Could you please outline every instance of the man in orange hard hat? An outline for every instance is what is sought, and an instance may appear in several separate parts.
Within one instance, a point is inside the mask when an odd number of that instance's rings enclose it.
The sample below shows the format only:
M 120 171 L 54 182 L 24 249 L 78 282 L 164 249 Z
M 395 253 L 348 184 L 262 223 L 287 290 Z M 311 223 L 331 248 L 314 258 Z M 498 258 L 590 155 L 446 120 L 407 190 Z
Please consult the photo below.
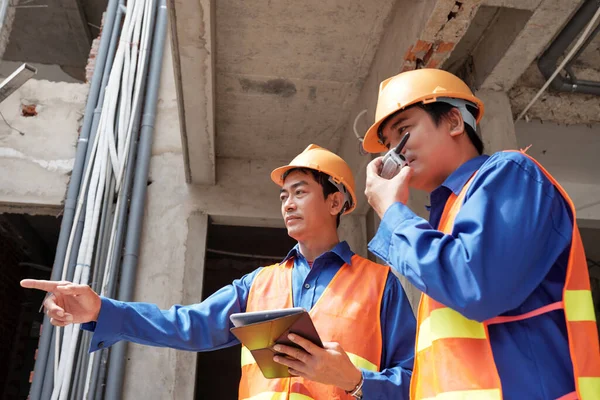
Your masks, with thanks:
M 290 335 L 289 339 L 302 348 L 275 345 L 275 361 L 288 367 L 293 378 L 265 379 L 249 351 L 243 346 L 242 369 L 239 397 L 243 399 L 361 399 L 407 399 L 413 362 L 415 322 L 409 303 L 399 282 L 387 267 L 373 263 L 353 253 L 346 242 L 340 242 L 337 232 L 340 217 L 351 212 L 356 206 L 354 178 L 348 165 L 337 155 L 316 145 L 311 145 L 288 165 L 275 169 L 270 176 L 280 187 L 281 211 L 289 235 L 299 242 L 280 263 L 258 269 L 216 292 L 201 303 L 189 306 L 176 306 L 167 311 L 160 311 L 154 304 L 121 302 L 99 296 L 87 286 L 61 282 L 24 280 L 22 286 L 54 292 L 44 303 L 53 324 L 63 326 L 72 323 L 85 323 L 85 328 L 94 331 L 90 350 L 97 350 L 101 342 L 105 348 L 121 340 L 194 351 L 206 351 L 235 345 L 240 342 L 230 333 L 231 324 L 229 316 L 234 313 L 298 307 L 307 309 L 324 344 L 322 348 L 297 335 Z
M 379 177 L 383 159 L 377 158 L 368 165 L 366 191 L 369 202 L 382 219 L 379 229 L 369 248 L 423 292 L 418 312 L 415 363 L 411 387 L 411 399 L 573 399 L 590 400 L 600 398 L 600 352 L 586 259 L 577 226 L 574 206 L 566 193 L 547 171 L 523 152 L 509 151 L 483 156 L 483 144 L 476 132 L 476 125 L 483 117 L 484 105 L 459 78 L 443 70 L 421 69 L 400 74 L 381 82 L 375 121 L 364 137 L 364 148 L 376 154 L 395 146 L 410 132 L 402 154 L 409 164 L 390 180 Z M 419 217 L 405 205 L 409 196 L 409 186 L 430 192 L 430 221 Z

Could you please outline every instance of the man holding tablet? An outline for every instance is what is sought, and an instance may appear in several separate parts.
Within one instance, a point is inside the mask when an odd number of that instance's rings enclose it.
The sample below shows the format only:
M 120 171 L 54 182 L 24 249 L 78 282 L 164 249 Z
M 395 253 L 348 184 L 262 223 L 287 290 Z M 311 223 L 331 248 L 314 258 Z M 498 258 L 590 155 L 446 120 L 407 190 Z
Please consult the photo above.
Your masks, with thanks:
M 280 186 L 281 211 L 289 235 L 299 242 L 280 263 L 258 269 L 218 291 L 201 303 L 187 306 L 175 306 L 163 312 L 154 304 L 121 302 L 99 296 L 87 286 L 72 283 L 24 280 L 22 286 L 53 292 L 44 303 L 53 325 L 63 326 L 72 323 L 84 323 L 84 328 L 93 331 L 91 350 L 109 346 L 121 340 L 193 351 L 208 351 L 235 345 L 240 343 L 231 331 L 230 315 L 237 313 L 300 307 L 307 309 L 323 344 L 323 348 L 298 335 L 290 334 L 287 341 L 273 346 L 274 360 L 288 368 L 290 378 L 266 379 L 249 351 L 244 346 L 242 353 L 242 375 L 239 398 L 282 399 L 408 399 L 414 352 L 415 320 L 409 303 L 399 282 L 388 267 L 376 264 L 353 253 L 346 242 L 340 242 L 337 231 L 341 216 L 350 213 L 356 206 L 353 175 L 348 165 L 337 155 L 316 145 L 310 145 L 288 165 L 274 170 L 271 179 Z

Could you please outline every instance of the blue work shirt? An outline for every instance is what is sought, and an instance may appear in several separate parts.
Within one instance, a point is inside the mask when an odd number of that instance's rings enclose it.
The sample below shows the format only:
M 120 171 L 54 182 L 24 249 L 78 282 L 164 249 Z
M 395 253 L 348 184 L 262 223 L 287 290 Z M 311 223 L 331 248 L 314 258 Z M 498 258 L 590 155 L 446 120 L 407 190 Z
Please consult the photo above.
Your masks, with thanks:
M 110 346 L 122 339 L 141 344 L 195 351 L 210 351 L 232 346 L 240 342 L 228 331 L 232 326 L 229 318 L 232 313 L 245 312 L 249 291 L 259 268 L 219 290 L 201 303 L 187 306 L 177 305 L 168 310 L 160 310 L 155 304 L 122 302 L 103 297 L 98 321 L 82 325 L 83 329 L 94 331 L 89 351 Z M 416 322 L 408 300 L 398 279 L 390 272 L 385 286 L 381 310 L 382 345 L 381 372 L 362 371 L 364 378 L 363 392 L 365 400 L 376 399 L 408 399 L 410 379 L 413 365 Z M 324 253 L 315 259 L 311 268 L 299 250 L 297 245 L 290 251 L 285 259 L 294 258 L 294 267 L 292 271 L 292 290 L 294 305 L 310 310 L 344 263 L 351 265 L 351 259 L 354 254 L 346 242 L 340 242 L 331 251 Z
M 443 184 L 431 193 L 430 222 L 419 217 L 403 204 L 397 202 L 387 210 L 377 233 L 368 248 L 407 278 L 412 284 L 435 300 L 461 313 L 466 317 L 480 322 L 501 315 L 512 316 L 522 314 L 560 300 L 565 281 L 572 229 L 571 213 L 561 195 L 534 162 L 518 152 L 501 152 L 490 156 L 480 156 L 465 163 L 449 176 Z M 555 399 L 575 390 L 572 366 L 569 353 L 565 317 L 561 309 L 531 319 L 489 326 L 490 340 L 505 399 Z M 446 202 L 451 193 L 458 194 L 469 179 L 477 170 L 462 207 L 456 217 L 452 236 L 436 230 Z

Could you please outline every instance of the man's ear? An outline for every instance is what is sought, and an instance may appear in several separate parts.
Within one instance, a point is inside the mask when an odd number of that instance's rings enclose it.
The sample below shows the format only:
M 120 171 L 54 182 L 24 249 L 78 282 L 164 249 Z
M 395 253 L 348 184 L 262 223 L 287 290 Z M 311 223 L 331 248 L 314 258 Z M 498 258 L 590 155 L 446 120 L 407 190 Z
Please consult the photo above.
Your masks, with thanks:
M 338 215 L 341 211 L 344 205 L 344 198 L 343 194 L 339 192 L 335 192 L 335 193 L 330 194 L 330 214 L 333 215 Z
M 453 138 L 459 136 L 465 132 L 465 126 L 463 118 L 461 112 L 456 108 L 452 108 L 446 117 L 450 127 L 450 134 Z

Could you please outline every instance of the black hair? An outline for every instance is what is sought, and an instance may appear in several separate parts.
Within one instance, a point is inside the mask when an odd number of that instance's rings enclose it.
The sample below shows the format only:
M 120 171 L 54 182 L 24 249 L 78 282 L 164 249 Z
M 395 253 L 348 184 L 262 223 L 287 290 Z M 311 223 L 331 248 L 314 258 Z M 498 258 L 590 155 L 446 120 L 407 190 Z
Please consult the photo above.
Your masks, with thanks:
M 425 111 L 432 119 L 436 126 L 439 126 L 442 120 L 447 117 L 451 110 L 456 107 L 448 103 L 443 102 L 434 102 L 426 104 L 418 103 L 398 111 L 386 118 L 379 127 L 379 135 L 381 138 L 381 132 L 386 123 L 396 115 L 413 107 L 418 107 Z M 483 142 L 474 129 L 469 125 L 465 123 L 464 127 L 468 137 L 475 148 L 480 155 L 483 154 L 484 148 Z M 475 116 L 477 115 L 478 111 L 476 108 L 467 104 L 466 106 L 468 111 Z
M 282 178 L 283 182 L 292 172 L 297 171 L 301 172 L 307 175 L 311 175 L 314 179 L 322 188 L 324 199 L 327 199 L 330 194 L 334 193 L 339 192 L 338 188 L 329 181 L 329 175 L 319 171 L 309 168 L 297 167 L 287 171 L 283 174 Z M 342 213 L 341 211 L 337 216 L 336 221 L 336 227 L 339 227 L 340 221 L 340 217 Z

